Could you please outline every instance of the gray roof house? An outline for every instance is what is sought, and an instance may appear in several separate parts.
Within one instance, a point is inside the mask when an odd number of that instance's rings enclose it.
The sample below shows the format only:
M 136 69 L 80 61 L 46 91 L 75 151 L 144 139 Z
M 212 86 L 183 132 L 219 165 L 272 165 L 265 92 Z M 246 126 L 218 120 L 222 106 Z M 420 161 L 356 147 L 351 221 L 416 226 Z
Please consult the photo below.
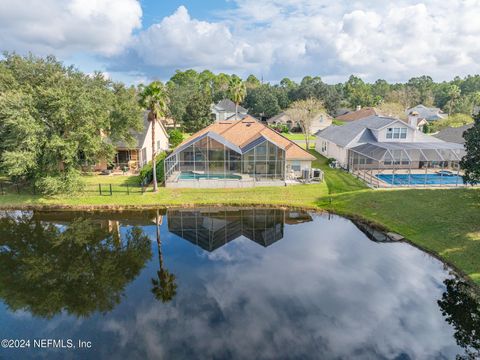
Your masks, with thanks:
M 444 129 L 433 135 L 435 137 L 444 141 L 461 144 L 465 144 L 465 140 L 463 136 L 464 132 L 469 129 L 473 127 L 473 124 L 468 124 L 463 126 L 457 127 L 448 127 Z
M 282 113 L 277 114 L 266 121 L 268 125 L 272 126 L 283 125 L 287 126 L 289 130 L 296 130 L 300 131 L 300 127 L 298 123 L 295 123 L 291 120 L 289 115 L 285 112 L 280 112 Z M 332 124 L 332 117 L 325 112 L 322 112 L 311 121 L 310 131 L 312 135 L 328 127 Z
M 212 104 L 211 109 L 212 115 L 215 121 L 221 121 L 234 119 L 236 114 L 236 104 L 229 99 L 223 99 L 216 104 Z M 248 110 L 243 107 L 239 105 L 238 108 L 238 119 L 235 120 L 243 119 L 248 112 Z
M 351 170 L 353 160 L 362 157 L 362 165 L 377 163 L 381 163 L 382 169 L 391 168 L 395 166 L 407 166 L 411 168 L 422 168 L 426 163 L 460 161 L 463 151 L 463 145 L 444 141 L 435 137 L 424 134 L 414 126 L 396 118 L 380 116 L 372 116 L 340 126 L 331 126 L 317 133 L 315 149 L 327 158 L 334 158 L 343 167 Z
M 424 119 L 428 121 L 435 121 L 443 119 L 447 117 L 447 113 L 446 115 L 441 109 L 433 107 L 427 107 L 421 104 L 406 110 L 406 115 L 410 115 L 412 113 L 418 113 L 418 114 L 419 119 Z

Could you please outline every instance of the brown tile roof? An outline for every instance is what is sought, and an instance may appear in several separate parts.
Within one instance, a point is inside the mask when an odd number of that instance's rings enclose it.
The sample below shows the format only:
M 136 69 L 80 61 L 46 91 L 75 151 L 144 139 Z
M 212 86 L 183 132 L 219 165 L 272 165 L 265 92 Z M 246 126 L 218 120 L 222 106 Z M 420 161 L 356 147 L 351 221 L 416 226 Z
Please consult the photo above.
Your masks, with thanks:
M 379 115 L 378 111 L 374 108 L 370 107 L 366 107 L 359 110 L 349 112 L 349 113 L 336 117 L 336 119 L 341 121 L 348 122 L 359 120 L 373 115 Z
M 179 147 L 192 140 L 208 132 L 213 132 L 223 137 L 229 142 L 242 148 L 262 135 L 279 146 L 285 149 L 287 160 L 315 160 L 316 158 L 298 145 L 272 129 L 266 126 L 250 116 L 241 120 L 223 121 L 217 122 L 210 125 L 194 134 L 183 142 Z

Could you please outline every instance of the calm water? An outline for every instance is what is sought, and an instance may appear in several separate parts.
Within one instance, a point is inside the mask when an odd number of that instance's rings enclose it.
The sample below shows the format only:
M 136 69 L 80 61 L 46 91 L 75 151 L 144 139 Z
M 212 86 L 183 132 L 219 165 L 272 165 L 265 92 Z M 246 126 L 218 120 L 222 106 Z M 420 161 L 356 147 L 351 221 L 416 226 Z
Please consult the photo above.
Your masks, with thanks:
M 268 209 L 184 209 L 163 213 L 154 211 L 114 213 L 0 212 L 0 339 L 31 339 L 30 348 L 11 350 L 0 349 L 0 359 L 41 358 L 122 359 L 166 358 L 205 359 L 282 359 L 286 358 L 357 359 L 450 359 L 470 353 L 473 358 L 480 348 L 480 311 L 476 296 L 468 286 L 457 280 L 441 262 L 407 244 L 372 241 L 349 220 L 334 216 Z M 77 347 L 73 349 L 34 348 L 33 339 L 40 339 L 71 340 Z M 92 348 L 78 348 L 78 340 L 92 343 Z

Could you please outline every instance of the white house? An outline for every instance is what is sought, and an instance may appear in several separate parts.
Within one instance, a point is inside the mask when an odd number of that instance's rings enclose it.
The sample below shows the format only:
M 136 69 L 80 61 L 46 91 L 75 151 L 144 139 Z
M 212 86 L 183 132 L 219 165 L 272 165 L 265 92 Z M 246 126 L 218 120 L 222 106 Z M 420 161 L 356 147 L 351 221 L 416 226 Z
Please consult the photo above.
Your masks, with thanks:
M 144 112 L 143 131 L 132 131 L 132 135 L 135 139 L 134 144 L 130 145 L 125 142 L 121 141 L 114 144 L 117 152 L 112 162 L 104 161 L 95 166 L 95 171 L 100 171 L 108 169 L 119 170 L 126 168 L 132 171 L 137 171 L 152 160 L 152 123 L 148 119 L 148 112 Z M 169 136 L 164 126 L 160 120 L 155 123 L 155 145 L 157 153 L 163 151 L 168 150 L 169 146 Z
M 212 104 L 211 109 L 213 119 L 217 122 L 227 120 L 235 120 L 242 119 L 248 114 L 248 110 L 239 105 L 238 108 L 238 119 L 234 119 L 236 114 L 236 104 L 232 101 L 228 99 L 224 99 L 216 104 Z
M 285 112 L 281 112 L 281 113 L 267 120 L 267 124 L 271 126 L 282 125 L 287 126 L 289 130 L 296 130 L 300 131 L 300 127 L 298 123 L 291 120 L 289 115 Z M 326 128 L 332 124 L 332 117 L 325 112 L 319 114 L 312 120 L 310 128 L 311 135 L 313 135 L 319 131 Z
M 451 148 L 458 148 L 457 144 L 446 143 L 439 139 L 425 134 L 418 130 L 416 124 L 409 124 L 395 118 L 379 116 L 372 116 L 349 123 L 342 126 L 331 126 L 317 133 L 315 147 L 318 152 L 328 158 L 335 158 L 342 167 L 348 168 L 351 150 L 365 144 L 373 145 L 369 149 L 374 152 L 377 148 L 380 154 L 384 149 L 394 148 L 397 151 L 417 149 L 425 153 L 429 152 L 434 153 L 439 151 L 449 144 Z M 370 158 L 374 159 L 373 154 L 369 154 Z

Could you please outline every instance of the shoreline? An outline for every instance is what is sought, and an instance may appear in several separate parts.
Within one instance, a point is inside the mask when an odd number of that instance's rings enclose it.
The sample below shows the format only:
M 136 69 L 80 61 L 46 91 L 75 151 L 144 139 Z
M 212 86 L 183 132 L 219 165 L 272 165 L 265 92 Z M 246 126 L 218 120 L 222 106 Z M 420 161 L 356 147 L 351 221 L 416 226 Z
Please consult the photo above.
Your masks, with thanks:
M 290 210 L 299 210 L 312 212 L 320 214 L 330 214 L 343 217 L 351 221 L 356 225 L 359 223 L 370 227 L 383 233 L 392 232 L 398 232 L 391 227 L 377 220 L 373 220 L 361 214 L 354 212 L 335 209 L 333 202 L 325 207 L 319 205 L 309 206 L 301 206 L 284 204 L 254 203 L 233 202 L 219 203 L 200 203 L 174 204 L 147 204 L 125 205 L 114 204 L 108 205 L 100 205 L 96 204 L 88 205 L 46 204 L 36 204 L 10 205 L 0 204 L 0 211 L 37 211 L 94 212 L 118 212 L 131 211 L 154 210 L 159 209 L 163 210 L 185 208 L 189 208 L 193 209 L 198 208 L 262 208 Z M 462 269 L 454 263 L 435 251 L 419 244 L 400 232 L 397 233 L 403 237 L 398 243 L 406 243 L 435 258 L 450 268 L 454 274 L 467 282 L 480 294 L 480 281 L 476 281 L 472 278 Z

